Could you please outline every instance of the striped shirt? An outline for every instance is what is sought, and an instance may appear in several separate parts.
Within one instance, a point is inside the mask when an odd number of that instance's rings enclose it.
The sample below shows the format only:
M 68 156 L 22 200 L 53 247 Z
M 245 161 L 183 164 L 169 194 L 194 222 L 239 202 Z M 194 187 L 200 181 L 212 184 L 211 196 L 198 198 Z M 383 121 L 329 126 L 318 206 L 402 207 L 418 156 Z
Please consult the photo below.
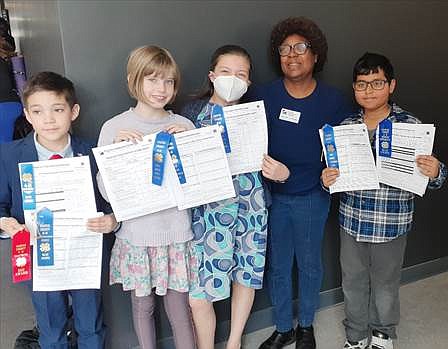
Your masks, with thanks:
M 414 209 L 414 194 L 410 192 L 393 187 L 380 183 L 380 189 L 374 190 L 364 190 L 345 192 L 341 193 L 339 213 L 339 220 L 341 228 L 359 242 L 367 242 L 378 243 L 390 241 L 408 232 L 411 228 Z M 393 122 L 415 123 L 422 123 L 416 118 L 393 103 L 388 119 Z M 437 189 L 441 187 L 447 176 L 447 167 L 442 163 L 440 163 L 439 177 L 429 180 L 428 188 L 433 189 Z M 343 125 L 363 123 L 363 110 L 352 116 L 344 120 L 341 124 Z M 372 150 L 375 155 L 375 135 L 372 140 Z

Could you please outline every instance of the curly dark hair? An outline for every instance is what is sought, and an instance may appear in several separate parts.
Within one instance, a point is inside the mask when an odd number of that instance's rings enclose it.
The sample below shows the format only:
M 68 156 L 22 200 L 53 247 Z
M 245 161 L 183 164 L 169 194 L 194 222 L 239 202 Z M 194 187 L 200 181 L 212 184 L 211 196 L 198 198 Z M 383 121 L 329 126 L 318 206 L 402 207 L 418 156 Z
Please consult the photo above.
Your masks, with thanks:
M 312 72 L 316 73 L 322 71 L 324 65 L 327 59 L 327 55 L 328 47 L 326 38 L 324 34 L 314 21 L 305 17 L 290 17 L 284 20 L 283 20 L 276 24 L 271 33 L 270 48 L 272 61 L 277 68 L 280 68 L 280 57 L 278 53 L 278 48 L 288 36 L 296 34 L 302 36 L 308 40 L 311 45 L 311 50 L 317 57 L 317 61 Z

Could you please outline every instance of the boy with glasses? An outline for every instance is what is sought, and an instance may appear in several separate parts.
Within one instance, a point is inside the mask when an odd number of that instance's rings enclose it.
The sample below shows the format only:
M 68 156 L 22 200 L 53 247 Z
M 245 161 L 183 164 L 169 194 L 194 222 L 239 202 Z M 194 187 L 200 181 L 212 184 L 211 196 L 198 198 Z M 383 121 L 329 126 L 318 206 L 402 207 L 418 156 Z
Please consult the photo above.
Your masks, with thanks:
M 347 338 L 343 349 L 393 349 L 393 338 L 396 338 L 396 327 L 399 321 L 399 291 L 401 271 L 405 250 L 407 235 L 411 228 L 414 205 L 414 193 L 381 184 L 380 189 L 355 191 L 341 193 L 339 214 L 341 247 L 340 256 L 346 317 L 344 323 Z M 356 62 L 353 73 L 353 87 L 356 101 L 361 108 L 358 114 L 344 120 L 341 124 L 351 124 L 366 123 L 373 151 L 375 154 L 375 132 L 379 123 L 385 119 L 395 122 L 420 123 L 418 119 L 388 100 L 396 87 L 393 68 L 389 60 L 384 56 L 367 52 Z M 430 178 L 428 188 L 437 189 L 441 187 L 447 176 L 447 168 L 432 155 L 417 156 L 417 165 L 422 173 Z M 325 187 L 332 185 L 338 176 L 338 169 L 327 168 L 322 171 L 322 181 Z

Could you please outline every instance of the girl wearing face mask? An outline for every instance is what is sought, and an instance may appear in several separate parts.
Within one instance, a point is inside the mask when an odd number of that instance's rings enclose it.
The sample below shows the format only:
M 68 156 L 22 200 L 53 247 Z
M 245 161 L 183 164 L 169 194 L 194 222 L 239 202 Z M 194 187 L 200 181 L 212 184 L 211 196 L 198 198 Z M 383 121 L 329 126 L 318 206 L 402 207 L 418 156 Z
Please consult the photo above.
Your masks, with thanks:
M 226 349 L 241 348 L 241 337 L 253 303 L 255 290 L 262 287 L 265 258 L 267 226 L 267 214 L 260 172 L 253 172 L 233 176 L 236 197 L 204 205 L 193 210 L 193 231 L 197 256 L 200 262 L 198 279 L 193 291 L 190 291 L 190 301 L 199 349 L 212 349 L 214 345 L 214 336 L 216 324 L 213 302 L 229 298 L 232 288 L 231 313 L 231 328 Z M 251 59 L 246 50 L 236 45 L 226 45 L 217 49 L 212 56 L 209 74 L 209 87 L 205 98 L 193 102 L 185 107 L 182 114 L 194 120 L 197 127 L 211 125 L 211 112 L 214 105 L 226 106 L 236 104 L 246 91 L 249 84 L 249 75 L 251 68 Z

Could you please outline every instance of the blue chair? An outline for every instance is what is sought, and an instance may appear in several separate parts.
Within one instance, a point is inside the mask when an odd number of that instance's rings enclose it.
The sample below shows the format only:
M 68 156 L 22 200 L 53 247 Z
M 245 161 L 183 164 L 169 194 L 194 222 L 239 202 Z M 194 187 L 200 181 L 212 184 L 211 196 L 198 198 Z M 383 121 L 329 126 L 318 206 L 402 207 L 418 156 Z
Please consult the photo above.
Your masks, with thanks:
M 0 143 L 8 142 L 13 140 L 14 129 L 14 125 L 17 118 L 21 115 L 23 110 L 22 108 L 22 104 L 18 102 L 2 102 L 0 105 Z

